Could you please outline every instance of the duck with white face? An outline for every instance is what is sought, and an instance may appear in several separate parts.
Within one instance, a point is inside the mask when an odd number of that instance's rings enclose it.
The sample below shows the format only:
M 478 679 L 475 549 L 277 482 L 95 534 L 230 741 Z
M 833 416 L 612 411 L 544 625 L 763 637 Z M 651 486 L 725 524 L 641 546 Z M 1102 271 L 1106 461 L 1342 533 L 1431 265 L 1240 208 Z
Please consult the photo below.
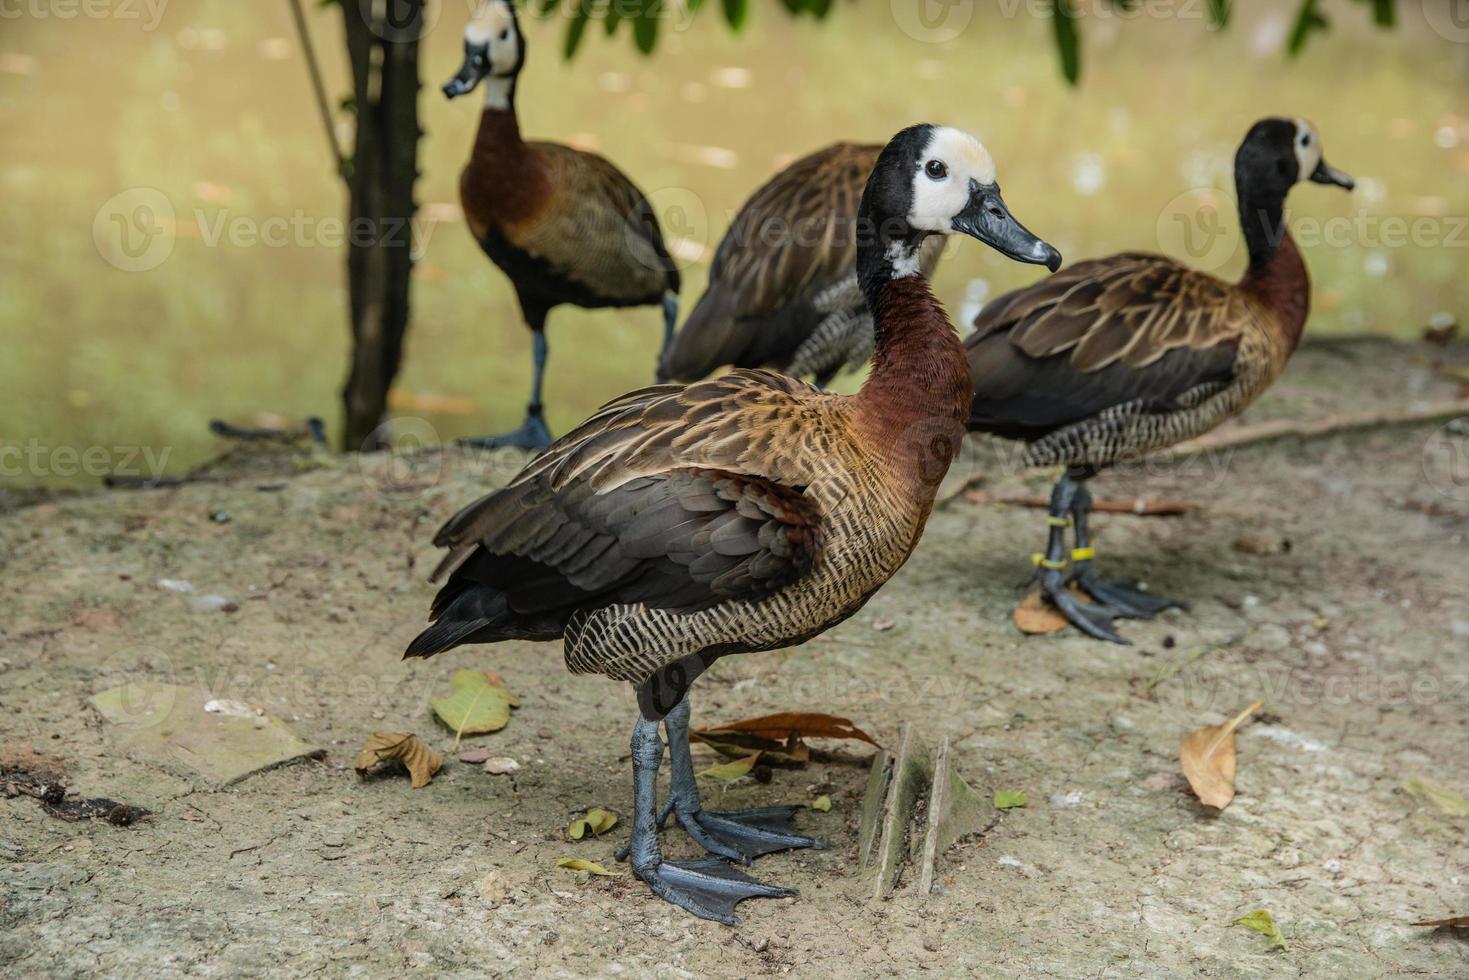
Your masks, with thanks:
M 620 169 L 599 155 L 559 144 L 522 139 L 516 108 L 517 82 L 525 63 L 527 45 L 513 6 L 504 0 L 488 0 L 480 5 L 464 29 L 464 63 L 442 89 L 452 99 L 484 87 L 484 104 L 473 148 L 460 180 L 460 196 L 466 222 L 477 243 L 511 281 L 527 327 L 532 331 L 533 368 L 530 398 L 522 424 L 509 432 L 462 442 L 486 448 L 511 446 L 532 451 L 542 450 L 553 441 L 544 416 L 543 383 L 549 352 L 545 324 L 550 310 L 564 303 L 588 309 L 658 306 L 662 309 L 665 346 L 676 322 L 680 273 L 668 255 L 657 219 L 646 197 Z
M 1073 625 L 1095 638 L 1124 643 L 1112 622 L 1119 617 L 1146 619 L 1184 603 L 1143 589 L 1136 579 L 1101 579 L 1093 569 L 1096 549 L 1087 525 L 1093 503 L 1086 483 L 1105 468 L 1198 437 L 1240 412 L 1276 380 L 1300 340 L 1309 312 L 1310 282 L 1305 262 L 1285 223 L 1284 205 L 1290 190 L 1303 181 L 1352 190 L 1354 179 L 1324 161 L 1320 137 L 1312 124 L 1298 117 L 1270 117 L 1254 123 L 1236 151 L 1234 172 L 1240 222 L 1250 264 L 1242 280 L 1230 282 L 1166 256 L 1132 252 L 1076 262 L 1059 275 L 992 300 L 980 313 L 966 342 L 974 392 L 969 428 L 1026 443 L 1023 459 L 1028 465 L 1067 468 L 1052 492 L 1046 550 L 1033 556 L 1041 591 Z M 1065 548 L 1068 530 L 1075 546 Z M 1079 601 L 1078 590 L 1094 601 Z
M 955 130 L 923 124 L 903 131 L 879 155 L 859 207 L 858 265 L 876 336 L 871 372 L 859 393 L 841 396 L 771 371 L 737 370 L 709 381 L 644 388 L 614 400 L 534 459 L 505 487 L 460 510 L 434 537 L 448 551 L 435 577 L 448 576 L 433 604 L 430 624 L 409 646 L 406 656 L 423 657 L 464 644 L 561 639 L 568 669 L 627 681 L 636 688 L 639 713 L 632 736 L 633 806 L 627 858 L 634 874 L 658 896 L 704 918 L 734 924 L 737 902 L 792 892 L 755 881 L 730 865 L 783 849 L 821 845 L 793 827 L 794 805 L 720 812 L 703 809 L 689 750 L 689 687 L 717 658 L 795 646 L 852 617 L 904 564 L 918 542 L 940 483 L 963 438 L 971 391 L 964 353 L 952 325 L 916 266 L 915 255 L 928 236 L 962 234 L 979 239 L 1012 258 L 1057 268 L 1061 256 L 1014 219 L 999 196 L 992 161 L 976 140 Z M 710 856 L 694 861 L 664 860 L 657 832 L 670 814 Z M 656 783 L 664 754 L 659 722 L 666 728 L 672 775 L 670 799 L 660 808 Z

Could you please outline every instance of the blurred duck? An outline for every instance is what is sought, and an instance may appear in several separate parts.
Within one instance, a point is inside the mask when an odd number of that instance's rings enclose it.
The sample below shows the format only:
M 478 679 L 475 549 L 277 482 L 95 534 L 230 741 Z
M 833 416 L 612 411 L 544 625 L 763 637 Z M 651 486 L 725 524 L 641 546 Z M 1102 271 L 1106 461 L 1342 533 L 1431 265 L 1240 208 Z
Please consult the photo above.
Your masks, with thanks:
M 635 685 L 640 711 L 632 736 L 634 807 L 629 848 L 632 870 L 655 894 L 701 917 L 735 924 L 734 905 L 745 898 L 793 894 L 755 881 L 727 864 L 790 847 L 821 846 L 791 825 L 796 806 L 719 813 L 702 810 L 688 746 L 688 687 L 717 657 L 796 645 L 851 617 L 909 559 L 932 508 L 935 491 L 962 437 L 972 392 L 962 350 L 954 330 L 917 269 L 923 244 L 931 235 L 968 234 L 1020 261 L 1059 266 L 1060 256 L 1011 217 L 996 186 L 993 160 L 973 137 L 953 129 L 921 124 L 899 133 L 881 154 L 861 202 L 863 226 L 873 230 L 858 243 L 858 280 L 875 323 L 876 349 L 870 376 L 856 396 L 834 396 L 788 376 L 743 369 L 701 384 L 648 387 L 614 400 L 532 462 L 508 486 L 466 507 L 441 529 L 434 542 L 450 550 L 435 575 L 449 574 L 431 609 L 432 624 L 410 644 L 406 656 L 423 657 L 467 643 L 563 639 L 568 669 L 603 674 Z M 656 832 L 670 813 L 711 856 L 695 861 L 664 861 Z M 654 791 L 663 752 L 658 722 L 666 725 L 673 772 L 670 800 L 660 813 Z
M 544 324 L 549 310 L 564 303 L 587 308 L 663 305 L 665 346 L 676 321 L 680 277 L 665 248 L 660 228 L 644 195 L 620 170 L 599 155 L 552 143 L 523 141 L 515 108 L 516 83 L 525 59 L 525 43 L 512 5 L 504 0 L 483 2 L 466 27 L 464 66 L 442 89 L 451 100 L 484 83 L 485 103 L 475 143 L 459 184 L 467 225 L 487 255 L 512 280 L 527 327 L 533 332 L 533 379 L 525 420 L 516 431 L 465 442 L 484 447 L 513 446 L 533 450 L 545 448 L 552 440 L 544 419 L 542 384 L 548 350 Z
M 1094 637 L 1123 643 L 1111 624 L 1115 616 L 1148 618 L 1181 602 L 1143 592 L 1134 581 L 1104 581 L 1096 578 L 1087 524 L 1092 499 L 1084 482 L 1111 464 L 1197 437 L 1242 410 L 1276 380 L 1298 343 L 1309 311 L 1310 283 L 1303 259 L 1283 221 L 1284 198 L 1301 179 L 1352 189 L 1353 179 L 1325 163 L 1318 135 L 1309 122 L 1293 118 L 1267 118 L 1252 126 L 1235 156 L 1236 190 L 1250 266 L 1241 281 L 1232 284 L 1159 255 L 1127 253 L 1081 262 L 1037 284 L 997 298 L 983 309 L 966 344 L 974 388 L 969 429 L 1025 441 L 1027 465 L 1067 467 L 1051 495 L 1047 552 L 1034 556 L 1043 592 L 1073 624 Z M 1083 603 L 1067 588 L 1072 582 L 1097 603 Z M 1066 527 L 1072 527 L 1075 546 L 1068 556 L 1063 546 Z
M 769 368 L 797 377 L 812 377 L 824 388 L 840 370 L 865 365 L 873 350 L 873 321 L 857 281 L 855 228 L 859 201 L 882 147 L 878 144 L 837 143 L 799 159 L 759 188 L 739 210 L 716 253 L 707 287 L 687 321 L 664 350 L 659 367 L 660 379 L 695 381 L 724 366 Z M 931 276 L 945 241 L 936 235 L 923 243 L 919 256 L 922 275 Z

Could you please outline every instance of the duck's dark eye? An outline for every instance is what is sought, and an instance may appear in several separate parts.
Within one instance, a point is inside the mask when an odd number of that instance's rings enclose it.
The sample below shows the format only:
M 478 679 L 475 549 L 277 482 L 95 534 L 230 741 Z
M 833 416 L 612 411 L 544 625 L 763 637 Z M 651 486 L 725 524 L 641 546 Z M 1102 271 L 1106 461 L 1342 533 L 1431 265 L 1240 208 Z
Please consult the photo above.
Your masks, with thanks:
M 502 30 L 499 36 L 499 40 L 503 41 L 507 41 L 510 36 L 510 32 L 508 28 Z
M 925 165 L 925 173 L 930 179 L 939 180 L 946 178 L 948 172 L 946 166 L 943 162 L 936 159 L 930 159 Z
M 1311 135 L 1308 133 L 1303 133 L 1300 138 L 1300 145 L 1303 147 L 1308 147 L 1311 143 Z

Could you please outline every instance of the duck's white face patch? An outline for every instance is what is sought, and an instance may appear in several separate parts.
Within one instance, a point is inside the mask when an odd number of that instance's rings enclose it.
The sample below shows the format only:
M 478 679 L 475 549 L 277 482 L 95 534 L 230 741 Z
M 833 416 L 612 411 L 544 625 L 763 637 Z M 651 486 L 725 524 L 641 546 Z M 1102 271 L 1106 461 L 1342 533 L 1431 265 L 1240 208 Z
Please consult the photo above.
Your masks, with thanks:
M 1298 180 L 1304 181 L 1309 179 L 1323 158 L 1319 137 L 1314 128 L 1308 121 L 1300 118 L 1294 118 L 1296 133 L 1294 140 L 1294 150 L 1299 169 Z
M 994 185 L 996 177 L 994 161 L 983 145 L 971 135 L 950 127 L 939 127 L 934 130 L 918 161 L 913 178 L 912 204 L 908 220 L 910 227 L 945 234 L 953 233 L 952 221 L 970 202 L 970 180 L 985 186 Z
M 490 0 L 482 4 L 465 28 L 465 40 L 473 46 L 487 46 L 492 76 L 508 76 L 513 74 L 520 61 L 520 38 L 508 3 L 503 0 Z

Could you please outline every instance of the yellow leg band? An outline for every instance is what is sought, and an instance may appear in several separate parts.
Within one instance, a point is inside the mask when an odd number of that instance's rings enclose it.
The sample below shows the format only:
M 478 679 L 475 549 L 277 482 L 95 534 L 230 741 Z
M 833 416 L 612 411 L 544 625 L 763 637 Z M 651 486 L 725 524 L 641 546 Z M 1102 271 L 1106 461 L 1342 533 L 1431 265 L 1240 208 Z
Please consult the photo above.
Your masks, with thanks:
M 1091 547 L 1076 548 L 1071 551 L 1071 561 L 1081 561 L 1090 560 L 1095 558 L 1095 549 Z
M 1056 517 L 1047 515 L 1046 521 L 1049 526 L 1056 527 L 1069 527 L 1073 524 L 1071 516 L 1061 517 Z
M 1043 554 L 1037 553 L 1031 556 L 1032 563 L 1039 567 L 1052 570 L 1063 569 L 1067 566 L 1067 562 L 1063 560 L 1057 561 L 1048 560 Z

